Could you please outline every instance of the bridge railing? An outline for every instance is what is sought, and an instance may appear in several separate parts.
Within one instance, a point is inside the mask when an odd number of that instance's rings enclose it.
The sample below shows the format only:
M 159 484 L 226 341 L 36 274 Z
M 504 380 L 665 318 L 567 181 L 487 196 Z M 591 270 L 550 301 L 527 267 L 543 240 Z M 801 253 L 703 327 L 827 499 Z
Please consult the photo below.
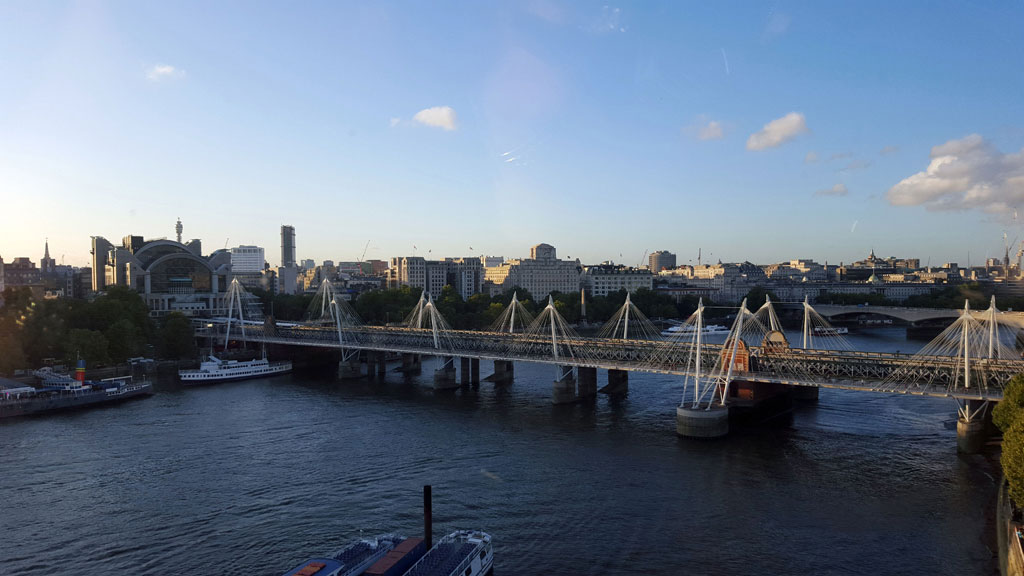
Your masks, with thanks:
M 736 376 L 783 381 L 849 382 L 882 391 L 907 392 L 922 390 L 937 394 L 943 392 L 1001 394 L 1002 387 L 1012 376 L 1024 372 L 1024 361 L 1018 359 L 972 360 L 972 385 L 970 389 L 957 388 L 956 374 L 960 360 L 954 357 L 933 357 L 924 362 L 908 354 L 790 349 L 780 351 L 751 346 L 749 370 Z M 449 348 L 437 349 L 432 330 L 363 326 L 344 332 L 345 346 L 356 349 L 401 351 L 429 355 L 462 355 L 489 358 L 553 363 L 551 340 L 537 336 L 492 332 L 451 330 L 448 336 Z M 578 337 L 559 342 L 566 352 L 557 363 L 572 365 L 688 375 L 693 345 L 686 342 L 670 343 L 646 340 L 624 340 Z M 278 326 L 272 335 L 265 333 L 263 326 L 249 326 L 247 330 L 247 339 L 293 345 L 313 345 L 323 347 L 339 347 L 337 331 L 328 326 Z M 710 344 L 702 347 L 702 362 L 706 369 L 720 361 L 723 346 Z M 878 387 L 897 371 L 911 375 L 911 386 L 888 385 L 889 389 Z M 588 350 L 585 357 L 569 357 L 568 351 Z

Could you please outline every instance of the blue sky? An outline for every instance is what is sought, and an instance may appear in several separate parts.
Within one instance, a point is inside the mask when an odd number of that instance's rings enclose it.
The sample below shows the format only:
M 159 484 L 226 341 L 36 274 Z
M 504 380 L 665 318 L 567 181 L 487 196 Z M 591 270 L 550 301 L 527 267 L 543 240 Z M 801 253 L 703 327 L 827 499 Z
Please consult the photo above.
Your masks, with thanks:
M 202 3 L 5 2 L 0 11 L 0 257 L 40 257 L 45 236 L 55 257 L 76 265 L 88 262 L 89 235 L 170 237 L 179 216 L 188 238 L 202 238 L 207 249 L 256 243 L 278 264 L 280 224 L 296 226 L 299 258 L 355 260 L 369 241 L 368 259 L 415 254 L 435 257 L 489 254 L 520 257 L 539 241 L 554 244 L 562 257 L 637 264 L 646 250 L 670 249 L 686 263 L 702 248 L 706 259 L 765 263 L 804 257 L 833 262 L 862 258 L 872 246 L 881 255 L 915 256 L 935 264 L 1001 255 L 1004 234 L 1024 241 L 1024 156 L 1024 7 L 1020 2 L 971 3 L 604 3 L 525 0 L 520 2 Z

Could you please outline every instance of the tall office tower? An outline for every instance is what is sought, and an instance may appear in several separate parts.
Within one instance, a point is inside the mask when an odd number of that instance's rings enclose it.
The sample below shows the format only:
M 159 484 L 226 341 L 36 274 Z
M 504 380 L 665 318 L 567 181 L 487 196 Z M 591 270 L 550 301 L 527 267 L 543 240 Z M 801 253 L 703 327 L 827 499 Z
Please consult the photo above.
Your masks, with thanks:
M 296 263 L 295 230 L 293 226 L 287 225 L 282 225 L 281 230 L 281 267 L 295 267 Z
M 676 267 L 676 255 L 667 251 L 660 250 L 650 254 L 649 259 L 649 269 L 652 274 L 658 274 L 661 270 L 672 269 Z

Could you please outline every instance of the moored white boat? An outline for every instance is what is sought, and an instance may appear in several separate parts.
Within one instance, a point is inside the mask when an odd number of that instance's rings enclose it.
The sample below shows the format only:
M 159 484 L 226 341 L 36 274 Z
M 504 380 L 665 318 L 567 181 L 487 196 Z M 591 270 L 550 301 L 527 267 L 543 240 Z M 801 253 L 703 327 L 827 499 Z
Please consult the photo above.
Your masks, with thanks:
M 693 325 L 680 324 L 669 327 L 661 332 L 662 337 L 689 337 L 695 335 L 696 330 Z M 703 326 L 701 333 L 702 336 L 722 334 L 726 334 L 730 331 L 727 327 L 719 325 L 712 324 Z
M 198 370 L 179 370 L 179 377 L 183 384 L 203 384 L 269 376 L 287 373 L 292 370 L 292 361 L 270 362 L 266 358 L 248 361 L 221 360 L 211 355 L 208 361 L 202 362 Z
M 487 574 L 492 569 L 493 559 L 491 536 L 485 532 L 470 530 L 458 530 L 444 537 L 407 571 L 404 576 L 471 576 Z

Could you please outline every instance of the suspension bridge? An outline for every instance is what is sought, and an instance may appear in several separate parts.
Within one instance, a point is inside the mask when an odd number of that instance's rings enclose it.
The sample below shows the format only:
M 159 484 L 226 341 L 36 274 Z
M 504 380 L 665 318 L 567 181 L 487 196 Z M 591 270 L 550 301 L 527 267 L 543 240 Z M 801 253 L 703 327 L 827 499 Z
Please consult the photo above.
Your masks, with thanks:
M 799 342 L 790 343 L 769 299 L 754 313 L 743 303 L 734 311 L 729 328 L 708 326 L 708 310 L 702 303 L 686 321 L 664 333 L 653 325 L 628 298 L 596 336 L 579 336 L 550 300 L 534 318 L 515 296 L 488 331 L 453 330 L 428 294 L 424 293 L 403 323 L 397 326 L 366 326 L 347 302 L 340 298 L 329 281 L 323 281 L 303 322 L 284 323 L 265 316 L 236 280 L 227 293 L 229 315 L 198 327 L 197 334 L 228 342 L 233 339 L 267 344 L 332 349 L 340 352 L 339 378 L 363 377 L 363 368 L 383 374 L 387 355 L 401 355 L 403 371 L 420 371 L 422 356 L 438 357 L 433 386 L 441 390 L 479 382 L 480 360 L 494 361 L 495 373 L 487 379 L 504 383 L 514 378 L 514 362 L 542 363 L 553 366 L 552 402 L 566 403 L 597 395 L 597 370 L 608 370 L 608 385 L 600 391 L 614 393 L 628 390 L 628 372 L 666 373 L 683 378 L 684 390 L 676 415 L 679 435 L 710 438 L 728 433 L 729 412 L 746 409 L 778 394 L 793 392 L 816 398 L 819 387 L 881 393 L 950 398 L 957 401 L 959 446 L 967 452 L 980 443 L 990 404 L 1001 400 L 1004 386 L 1014 376 L 1024 372 L 1019 333 L 1024 325 L 1019 316 L 998 311 L 994 298 L 986 311 L 972 311 L 967 304 L 950 326 L 918 353 L 908 354 L 858 351 L 805 300 Z M 456 381 L 456 360 L 460 362 L 461 382 Z

